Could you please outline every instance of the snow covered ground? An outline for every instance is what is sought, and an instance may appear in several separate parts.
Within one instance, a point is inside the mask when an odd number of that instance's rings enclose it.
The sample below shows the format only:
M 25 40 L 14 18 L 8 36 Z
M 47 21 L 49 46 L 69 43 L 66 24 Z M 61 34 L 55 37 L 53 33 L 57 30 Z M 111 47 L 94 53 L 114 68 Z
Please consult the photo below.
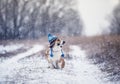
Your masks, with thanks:
M 41 45 L 35 45 L 27 51 L 19 54 L 7 60 L 6 60 L 2 63 L 0 63 L 0 84 L 114 84 L 107 81 L 103 81 L 103 75 L 97 67 L 97 66 L 92 64 L 87 60 L 85 51 L 81 50 L 79 47 L 74 45 L 70 46 L 71 50 L 69 53 L 72 57 L 73 59 L 70 60 L 66 59 L 66 64 L 65 68 L 61 70 L 62 69 L 48 69 L 48 64 L 44 57 L 43 56 L 33 55 L 38 52 L 39 52 L 45 48 Z M 29 56 L 32 55 L 34 56 Z M 117 84 L 116 82 L 115 84 Z
M 7 52 L 11 52 L 16 50 L 19 49 L 25 45 L 21 44 L 12 44 L 10 45 L 5 45 L 7 46 L 1 45 L 0 46 L 0 54 L 5 54 Z

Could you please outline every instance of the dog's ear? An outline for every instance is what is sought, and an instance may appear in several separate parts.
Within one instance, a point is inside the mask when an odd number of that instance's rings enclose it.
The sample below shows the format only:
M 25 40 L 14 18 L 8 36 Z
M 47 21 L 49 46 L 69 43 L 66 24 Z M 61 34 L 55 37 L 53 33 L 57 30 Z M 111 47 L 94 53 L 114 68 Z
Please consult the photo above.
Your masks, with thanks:
M 60 41 L 60 39 L 57 39 L 57 41 Z

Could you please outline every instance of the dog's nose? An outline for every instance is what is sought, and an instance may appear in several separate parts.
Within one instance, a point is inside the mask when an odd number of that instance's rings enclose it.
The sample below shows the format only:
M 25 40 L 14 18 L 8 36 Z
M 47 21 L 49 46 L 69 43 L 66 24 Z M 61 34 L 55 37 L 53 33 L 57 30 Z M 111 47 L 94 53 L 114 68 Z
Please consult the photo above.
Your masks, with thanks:
M 62 44 L 60 47 L 62 48 Z

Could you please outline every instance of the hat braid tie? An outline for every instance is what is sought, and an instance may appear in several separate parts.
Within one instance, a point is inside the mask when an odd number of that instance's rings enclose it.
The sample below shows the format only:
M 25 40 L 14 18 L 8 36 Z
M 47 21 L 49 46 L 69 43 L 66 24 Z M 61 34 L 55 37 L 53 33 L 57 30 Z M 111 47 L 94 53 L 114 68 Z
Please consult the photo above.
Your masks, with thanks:
M 53 57 L 53 55 L 52 51 L 53 51 L 51 47 L 50 50 L 50 56 Z
M 61 57 L 64 57 L 64 54 L 61 48 L 61 54 L 62 52 Z

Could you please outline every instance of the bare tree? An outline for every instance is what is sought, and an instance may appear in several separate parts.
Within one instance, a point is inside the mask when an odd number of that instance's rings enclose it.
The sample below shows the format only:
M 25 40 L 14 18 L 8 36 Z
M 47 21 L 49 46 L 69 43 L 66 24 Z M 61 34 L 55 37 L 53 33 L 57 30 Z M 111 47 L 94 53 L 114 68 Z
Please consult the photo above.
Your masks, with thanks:
M 6 0 L 2 1 L 4 0 L 0 0 L 0 21 L 1 31 L 4 32 L 0 35 L 3 37 L 4 40 L 7 36 L 7 29 L 8 29 L 6 24 L 7 22 L 7 16 L 3 14 L 7 14 L 8 10 L 7 9 L 8 1 Z
M 111 31 L 111 34 L 115 34 L 120 35 L 120 2 L 117 7 L 114 9 L 112 18 L 111 19 L 111 23 L 110 27 Z

